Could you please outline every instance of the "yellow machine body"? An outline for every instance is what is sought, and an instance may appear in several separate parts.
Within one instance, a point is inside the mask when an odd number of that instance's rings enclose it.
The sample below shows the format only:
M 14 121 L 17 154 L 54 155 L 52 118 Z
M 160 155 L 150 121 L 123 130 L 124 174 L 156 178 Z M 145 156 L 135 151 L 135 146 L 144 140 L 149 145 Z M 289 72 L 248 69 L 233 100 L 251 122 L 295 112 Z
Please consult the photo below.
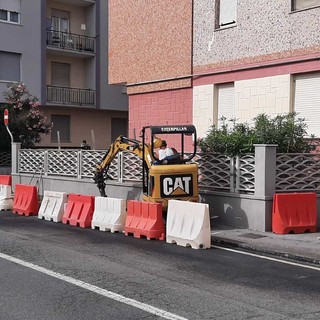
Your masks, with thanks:
M 168 204 L 168 200 L 172 199 L 185 201 L 198 202 L 199 193 L 198 192 L 198 167 L 196 163 L 191 164 L 157 165 L 151 167 L 149 171 L 148 192 L 142 196 L 144 201 L 153 202 L 158 202 L 162 203 L 163 210 L 166 211 Z

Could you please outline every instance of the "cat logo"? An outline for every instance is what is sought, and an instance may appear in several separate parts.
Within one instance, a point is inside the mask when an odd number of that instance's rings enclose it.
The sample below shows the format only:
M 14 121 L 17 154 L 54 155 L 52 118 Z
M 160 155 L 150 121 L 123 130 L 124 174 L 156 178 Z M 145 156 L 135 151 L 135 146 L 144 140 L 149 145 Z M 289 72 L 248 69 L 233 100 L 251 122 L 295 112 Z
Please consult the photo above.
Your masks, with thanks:
M 161 187 L 161 197 L 163 198 L 174 197 L 189 197 L 193 195 L 193 176 L 190 174 L 184 174 L 182 175 L 169 175 L 171 176 L 164 175 L 160 177 Z

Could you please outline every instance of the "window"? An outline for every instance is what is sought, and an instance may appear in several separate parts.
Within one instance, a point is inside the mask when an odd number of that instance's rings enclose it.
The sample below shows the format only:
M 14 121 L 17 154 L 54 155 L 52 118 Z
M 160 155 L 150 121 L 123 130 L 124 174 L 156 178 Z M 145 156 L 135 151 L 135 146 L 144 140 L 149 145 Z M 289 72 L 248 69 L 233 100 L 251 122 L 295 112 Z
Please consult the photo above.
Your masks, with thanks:
M 318 137 L 320 137 L 320 129 L 319 125 L 320 121 L 320 73 L 310 74 L 300 75 L 295 77 L 295 84 L 294 107 L 294 111 L 298 114 L 298 118 L 304 118 L 307 125 L 308 126 L 307 131 L 308 134 L 314 134 Z
M 20 81 L 20 60 L 21 56 L 20 54 L 1 51 L 0 52 L 0 80 L 7 81 Z
M 70 87 L 70 64 L 64 63 L 52 62 L 51 65 L 51 84 L 55 86 Z
M 52 30 L 55 31 L 69 33 L 70 31 L 70 12 L 56 9 L 52 9 L 51 13 L 52 15 L 51 24 L 52 22 Z
M 219 120 L 223 117 L 226 118 L 226 122 L 230 128 L 231 126 L 232 128 L 232 123 L 228 120 L 234 119 L 235 117 L 235 92 L 234 85 L 233 83 L 230 83 L 226 84 L 222 84 L 218 86 L 218 127 L 221 128 L 223 121 Z
M 5 22 L 20 24 L 20 0 L 0 0 L 0 21 Z
M 320 6 L 320 0 L 293 0 L 292 3 L 292 10 L 300 10 L 314 7 L 319 6 Z
M 68 115 L 56 115 L 52 114 L 51 117 L 51 122 L 53 123 L 53 127 L 51 133 L 51 142 L 58 142 L 58 140 L 57 136 L 58 136 L 57 132 L 59 132 L 60 136 L 60 142 L 70 142 L 70 123 L 71 117 Z
M 127 136 L 127 126 L 128 120 L 125 118 L 112 118 L 111 121 L 111 138 L 113 142 L 119 135 Z
M 217 2 L 218 6 L 217 10 L 218 14 L 219 23 L 217 27 L 220 28 L 231 26 L 236 24 L 237 3 L 237 0 L 221 0 Z

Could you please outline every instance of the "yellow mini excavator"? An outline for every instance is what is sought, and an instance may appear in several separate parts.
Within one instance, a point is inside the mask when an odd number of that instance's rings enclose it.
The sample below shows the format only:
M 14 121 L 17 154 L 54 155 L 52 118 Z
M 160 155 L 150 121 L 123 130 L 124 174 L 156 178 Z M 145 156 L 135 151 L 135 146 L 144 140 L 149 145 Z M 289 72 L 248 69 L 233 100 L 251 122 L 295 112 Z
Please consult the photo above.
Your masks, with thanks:
M 143 195 L 143 201 L 152 202 L 162 202 L 163 210 L 166 211 L 169 199 L 198 202 L 198 167 L 196 163 L 190 163 L 196 152 L 196 128 L 192 125 L 174 125 L 172 126 L 144 126 L 141 132 L 142 142 L 137 140 L 119 136 L 110 146 L 99 165 L 97 165 L 94 180 L 99 189 L 101 196 L 106 196 L 105 189 L 106 185 L 105 181 L 109 179 L 108 172 L 109 167 L 112 161 L 120 151 L 133 153 L 142 159 Z M 174 135 L 179 137 L 179 150 L 175 154 L 165 161 L 161 161 L 156 155 L 156 151 L 160 146 L 162 142 L 160 136 L 165 134 L 167 138 L 168 136 Z M 186 154 L 185 150 L 186 142 L 189 147 L 193 144 L 193 152 Z M 146 143 L 147 137 L 150 142 Z

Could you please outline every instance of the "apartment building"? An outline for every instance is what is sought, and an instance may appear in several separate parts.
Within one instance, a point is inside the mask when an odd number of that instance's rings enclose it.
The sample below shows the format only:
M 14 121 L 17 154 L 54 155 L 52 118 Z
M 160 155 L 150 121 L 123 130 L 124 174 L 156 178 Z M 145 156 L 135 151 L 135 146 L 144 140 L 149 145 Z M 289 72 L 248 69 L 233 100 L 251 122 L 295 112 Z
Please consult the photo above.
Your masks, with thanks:
M 192 69 L 192 0 L 177 1 L 173 0 L 153 1 L 135 0 L 109 0 L 109 83 L 115 84 L 120 83 L 126 83 L 129 100 L 129 136 L 136 136 L 144 125 L 175 124 L 192 124 L 192 85 L 190 76 Z M 124 64 L 127 68 L 121 68 Z M 169 136 L 167 140 L 171 144 Z
M 271 116 L 295 110 L 309 124 L 308 132 L 320 136 L 320 36 L 320 0 L 277 0 L 273 1 L 261 0 L 186 0 L 182 1 L 166 0 L 151 3 L 140 0 L 110 0 L 109 13 L 110 18 L 109 41 L 110 46 L 109 83 L 126 83 L 129 96 L 129 131 L 138 130 L 142 125 L 164 123 L 170 124 L 191 123 L 196 125 L 199 137 L 203 137 L 211 125 L 221 125 L 219 119 L 223 116 L 249 122 L 258 114 L 265 113 Z M 130 61 L 128 69 L 118 68 L 126 61 Z M 126 50 L 122 43 L 128 44 L 131 50 Z
M 195 1 L 194 12 L 194 28 L 193 73 L 202 75 L 194 79 L 193 86 L 193 120 L 199 129 L 200 134 L 204 135 L 209 125 L 218 124 L 220 117 L 235 118 L 242 122 L 251 122 L 254 117 L 261 113 L 265 113 L 271 116 L 292 111 L 298 112 L 300 118 L 305 118 L 308 126 L 308 133 L 320 137 L 320 36 L 320 0 L 278 0 L 270 2 L 266 0 L 252 1 L 223 0 L 217 1 Z
M 52 134 L 43 137 L 40 146 L 57 146 L 59 139 L 62 147 L 79 147 L 83 140 L 99 149 L 103 149 L 110 144 L 112 140 L 120 134 L 127 135 L 128 99 L 124 86 L 108 86 L 108 1 L 90 0 L 0 0 L 0 103 L 4 101 L 2 94 L 8 83 L 15 81 L 21 81 L 26 84 L 31 94 L 39 99 L 42 110 L 53 124 Z

